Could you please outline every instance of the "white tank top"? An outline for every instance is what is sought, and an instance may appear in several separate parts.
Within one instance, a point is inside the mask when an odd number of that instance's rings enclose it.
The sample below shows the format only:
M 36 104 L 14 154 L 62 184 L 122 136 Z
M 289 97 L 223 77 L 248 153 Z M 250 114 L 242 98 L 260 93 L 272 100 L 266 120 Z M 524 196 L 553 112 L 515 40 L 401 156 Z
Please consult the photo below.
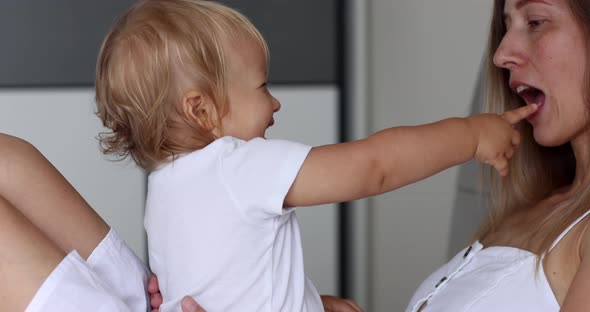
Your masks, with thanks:
M 495 246 L 484 248 L 481 242 L 477 241 L 460 252 L 447 263 L 426 279 L 420 286 L 410 301 L 405 312 L 416 312 L 424 305 L 422 312 L 436 312 L 440 311 L 463 312 L 471 311 L 484 312 L 511 311 L 533 311 L 537 312 L 552 311 L 559 311 L 560 307 L 550 286 L 542 266 L 536 271 L 536 256 L 531 252 L 513 247 Z M 549 253 L 569 231 L 590 213 L 589 210 L 564 231 L 554 242 L 549 250 Z

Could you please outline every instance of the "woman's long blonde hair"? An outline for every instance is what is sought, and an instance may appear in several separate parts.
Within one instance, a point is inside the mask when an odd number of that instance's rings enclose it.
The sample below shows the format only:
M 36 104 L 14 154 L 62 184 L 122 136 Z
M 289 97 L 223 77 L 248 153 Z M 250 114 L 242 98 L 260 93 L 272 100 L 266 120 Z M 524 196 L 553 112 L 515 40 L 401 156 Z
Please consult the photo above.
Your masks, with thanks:
M 533 207 L 557 189 L 571 184 L 574 180 L 576 163 L 570 143 L 555 147 L 544 147 L 537 144 L 534 139 L 532 125 L 523 122 L 517 126 L 522 136 L 522 143 L 510 164 L 510 175 L 503 179 L 489 168 L 484 169 L 484 186 L 490 189 L 490 216 L 481 226 L 476 234 L 476 239 L 481 239 L 493 232 L 511 215 Z M 506 31 L 503 12 L 505 0 L 494 0 L 487 59 L 486 94 L 485 99 L 487 110 L 494 113 L 498 113 L 524 105 L 524 101 L 509 89 L 509 71 L 494 66 L 493 57 Z M 540 257 L 550 249 L 553 243 L 564 230 L 590 208 L 590 184 L 584 186 L 572 200 L 551 210 L 548 214 L 542 214 L 534 220 L 529 220 L 524 239 L 535 242 L 533 251 Z M 590 50 L 590 0 L 570 0 L 569 5 L 574 17 L 583 30 L 586 40 L 587 55 Z M 585 82 L 586 89 L 585 99 L 587 104 L 590 97 L 590 85 L 588 77 L 588 69 L 586 69 Z

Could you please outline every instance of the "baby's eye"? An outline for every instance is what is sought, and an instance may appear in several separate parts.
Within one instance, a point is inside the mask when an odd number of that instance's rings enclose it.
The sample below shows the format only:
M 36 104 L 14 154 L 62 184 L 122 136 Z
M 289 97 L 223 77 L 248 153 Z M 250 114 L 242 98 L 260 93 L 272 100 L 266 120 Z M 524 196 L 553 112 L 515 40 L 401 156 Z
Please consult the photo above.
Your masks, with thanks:
M 266 82 L 262 84 L 259 88 L 260 89 L 264 92 L 267 93 L 269 93 L 268 89 L 268 85 Z

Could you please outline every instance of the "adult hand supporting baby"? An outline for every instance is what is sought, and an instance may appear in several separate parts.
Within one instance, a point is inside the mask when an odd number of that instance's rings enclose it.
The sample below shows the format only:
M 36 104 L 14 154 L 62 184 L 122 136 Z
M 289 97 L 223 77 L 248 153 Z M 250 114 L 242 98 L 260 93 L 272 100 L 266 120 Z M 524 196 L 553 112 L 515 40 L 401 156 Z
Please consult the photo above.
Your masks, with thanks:
M 364 312 L 356 303 L 351 300 L 329 295 L 322 295 L 321 298 L 325 312 Z M 150 303 L 152 308 L 152 312 L 158 312 L 159 308 L 162 303 L 162 297 L 160 293 L 157 278 L 154 274 L 149 278 L 148 287 L 148 291 L 150 295 Z M 205 310 L 199 306 L 195 300 L 189 296 L 183 298 L 181 305 L 183 312 L 205 312 Z
M 356 303 L 349 299 L 340 298 L 335 296 L 326 295 L 322 295 L 321 298 L 324 309 L 325 312 L 361 312 L 363 311 Z
M 163 301 L 161 294 L 159 290 L 159 286 L 156 275 L 152 275 L 148 282 L 148 290 L 150 297 L 150 304 L 152 308 L 152 312 L 158 312 L 159 308 Z M 187 296 L 183 298 L 181 305 L 183 312 L 205 312 L 205 310 L 199 306 L 195 300 L 191 297 Z

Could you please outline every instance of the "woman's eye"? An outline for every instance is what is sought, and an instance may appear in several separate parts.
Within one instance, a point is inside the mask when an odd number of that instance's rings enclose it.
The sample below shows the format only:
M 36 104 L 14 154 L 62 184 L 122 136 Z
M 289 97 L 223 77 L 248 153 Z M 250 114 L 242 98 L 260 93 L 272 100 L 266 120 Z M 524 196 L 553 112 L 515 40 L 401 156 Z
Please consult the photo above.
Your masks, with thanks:
M 543 20 L 530 20 L 528 23 L 529 27 L 533 28 L 537 28 L 542 25 L 545 21 Z

